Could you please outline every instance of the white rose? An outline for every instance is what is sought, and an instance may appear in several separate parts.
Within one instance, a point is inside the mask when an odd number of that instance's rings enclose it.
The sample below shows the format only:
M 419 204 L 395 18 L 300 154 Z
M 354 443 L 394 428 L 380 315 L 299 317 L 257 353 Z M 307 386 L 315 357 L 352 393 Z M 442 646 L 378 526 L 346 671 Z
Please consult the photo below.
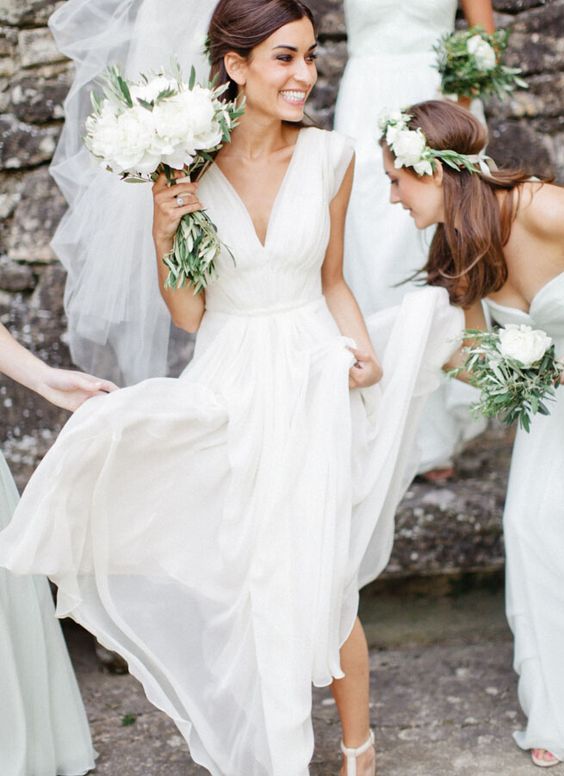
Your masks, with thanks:
M 467 47 L 468 51 L 474 58 L 478 69 L 486 72 L 495 68 L 497 61 L 495 52 L 491 45 L 479 35 L 473 35 L 467 42 Z
M 404 130 L 399 132 L 394 141 L 392 150 L 395 156 L 395 167 L 398 169 L 404 166 L 412 166 L 422 161 L 422 156 L 426 146 L 426 138 L 420 130 Z
M 552 340 L 543 330 L 533 330 L 530 326 L 510 324 L 499 330 L 500 346 L 500 351 L 503 356 L 520 362 L 523 366 L 528 367 L 536 363 L 541 359 L 552 344 Z

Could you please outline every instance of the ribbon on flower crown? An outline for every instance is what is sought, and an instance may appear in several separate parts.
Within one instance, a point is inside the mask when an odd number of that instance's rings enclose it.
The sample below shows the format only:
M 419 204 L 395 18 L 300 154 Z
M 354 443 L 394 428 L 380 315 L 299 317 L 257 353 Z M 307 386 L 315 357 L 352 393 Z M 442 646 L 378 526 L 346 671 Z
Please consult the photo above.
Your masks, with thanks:
M 479 154 L 467 155 L 467 159 L 472 163 L 478 165 L 483 174 L 488 175 L 498 170 L 498 167 L 495 161 L 485 153 L 485 148 Z
M 465 170 L 471 173 L 480 173 L 488 175 L 498 169 L 494 160 L 486 154 L 484 149 L 478 154 L 463 154 L 450 149 L 441 150 L 431 148 L 424 133 L 421 128 L 412 129 L 408 126 L 412 116 L 399 112 L 383 113 L 379 122 L 381 134 L 394 156 L 394 165 L 397 170 L 403 167 L 412 167 L 418 175 L 432 175 L 435 170 L 437 160 L 458 171 Z

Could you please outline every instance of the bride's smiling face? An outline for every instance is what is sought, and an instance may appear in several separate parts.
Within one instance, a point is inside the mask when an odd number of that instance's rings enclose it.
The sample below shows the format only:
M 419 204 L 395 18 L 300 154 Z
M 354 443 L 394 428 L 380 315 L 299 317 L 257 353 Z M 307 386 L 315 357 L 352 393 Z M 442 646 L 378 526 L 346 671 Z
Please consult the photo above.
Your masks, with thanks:
M 306 102 L 317 80 L 316 55 L 317 44 L 314 29 L 309 19 L 305 17 L 299 20 L 286 24 L 253 49 L 250 57 L 246 59 L 234 53 L 228 53 L 224 59 L 229 76 L 239 85 L 239 92 L 246 97 L 248 112 L 255 112 L 284 121 L 298 122 L 303 119 Z
M 417 228 L 422 229 L 444 221 L 444 194 L 442 182 L 442 168 L 439 168 L 435 174 L 419 176 L 409 169 L 403 168 L 395 169 L 393 156 L 385 144 L 383 150 L 384 169 L 390 181 L 390 203 L 395 204 L 401 204 L 403 208 L 407 210 L 413 219 Z

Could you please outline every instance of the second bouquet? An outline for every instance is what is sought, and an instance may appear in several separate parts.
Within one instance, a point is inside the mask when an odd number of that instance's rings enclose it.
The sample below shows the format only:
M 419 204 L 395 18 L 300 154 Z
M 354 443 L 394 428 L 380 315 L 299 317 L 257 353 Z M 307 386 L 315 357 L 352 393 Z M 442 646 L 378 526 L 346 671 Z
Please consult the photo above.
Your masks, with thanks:
M 196 182 L 213 162 L 216 152 L 231 139 L 231 134 L 244 112 L 243 103 L 222 100 L 228 85 L 217 86 L 213 83 L 198 84 L 194 69 L 186 82 L 178 65 L 174 64 L 169 71 L 162 70 L 152 75 L 141 75 L 138 81 L 126 81 L 117 66 L 110 67 L 105 74 L 102 96 L 92 94 L 93 112 L 86 121 L 85 145 L 93 156 L 111 173 L 118 174 L 127 182 L 152 182 L 164 173 L 172 186 L 178 170 Z M 215 263 L 223 248 L 216 227 L 204 211 L 184 215 L 177 231 L 172 250 L 163 258 L 168 270 L 166 287 L 180 288 L 189 283 L 198 294 L 216 274 Z

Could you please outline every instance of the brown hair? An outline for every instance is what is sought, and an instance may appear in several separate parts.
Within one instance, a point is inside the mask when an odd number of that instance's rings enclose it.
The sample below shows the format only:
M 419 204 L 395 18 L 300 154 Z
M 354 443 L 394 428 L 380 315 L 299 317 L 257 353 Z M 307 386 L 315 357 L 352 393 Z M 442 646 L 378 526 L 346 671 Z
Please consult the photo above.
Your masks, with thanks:
M 229 83 L 229 88 L 224 98 L 230 100 L 237 98 L 238 89 L 237 84 L 230 79 L 225 67 L 224 58 L 227 53 L 234 52 L 247 59 L 255 47 L 259 45 L 284 25 L 308 17 L 316 31 L 316 25 L 313 13 L 306 4 L 298 0 L 220 0 L 214 11 L 210 24 L 208 35 L 208 47 L 211 64 L 211 75 L 217 77 L 219 84 Z
M 501 288 L 507 280 L 508 272 L 503 250 L 508 241 L 519 204 L 520 186 L 531 177 L 523 169 L 509 169 L 493 171 L 488 174 L 463 170 L 457 171 L 443 163 L 443 181 L 445 222 L 438 224 L 431 244 L 427 264 L 420 272 L 426 274 L 426 284 L 446 287 L 452 304 L 468 307 Z M 450 150 L 469 155 L 478 154 L 487 145 L 488 137 L 486 127 L 467 110 L 449 101 L 430 100 L 413 105 L 404 112 L 412 117 L 408 124 L 410 129 L 421 128 L 430 147 L 437 150 Z M 499 190 L 507 192 L 501 205 L 496 194 Z

